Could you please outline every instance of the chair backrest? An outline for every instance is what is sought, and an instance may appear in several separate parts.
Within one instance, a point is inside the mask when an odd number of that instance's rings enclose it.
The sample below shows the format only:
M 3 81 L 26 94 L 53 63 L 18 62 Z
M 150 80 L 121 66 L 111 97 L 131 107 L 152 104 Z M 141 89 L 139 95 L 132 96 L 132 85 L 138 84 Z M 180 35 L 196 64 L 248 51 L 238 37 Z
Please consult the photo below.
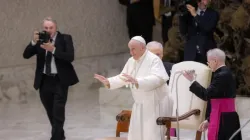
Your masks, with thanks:
M 179 111 L 178 109 L 179 116 L 184 114 L 188 112 L 193 109 L 197 109 L 201 110 L 200 115 L 195 116 L 193 115 L 189 117 L 189 118 L 185 120 L 179 121 L 179 128 L 188 129 L 192 129 L 197 130 L 201 122 L 204 121 L 205 117 L 206 107 L 207 102 L 199 98 L 189 90 L 189 88 L 191 84 L 183 75 L 180 75 L 179 71 L 188 70 L 195 70 L 196 75 L 196 81 L 200 83 L 203 87 L 207 88 L 209 85 L 211 80 L 212 72 L 209 67 L 201 63 L 196 62 L 192 61 L 184 61 L 173 65 L 171 72 L 169 87 L 171 95 L 174 101 L 173 116 L 176 116 L 177 100 L 176 95 L 178 95 L 178 105 Z M 172 122 L 170 126 L 175 128 L 177 127 L 176 122 Z

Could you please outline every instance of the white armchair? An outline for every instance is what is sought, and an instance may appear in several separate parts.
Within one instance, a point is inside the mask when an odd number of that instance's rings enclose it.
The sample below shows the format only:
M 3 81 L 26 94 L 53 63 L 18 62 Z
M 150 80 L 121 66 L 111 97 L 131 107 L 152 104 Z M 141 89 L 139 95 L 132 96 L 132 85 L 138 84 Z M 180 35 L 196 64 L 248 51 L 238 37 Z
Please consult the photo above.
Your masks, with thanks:
M 169 133 L 170 135 L 170 128 L 177 128 L 177 117 L 176 113 L 177 105 L 177 99 L 178 101 L 178 116 L 179 128 L 184 129 L 191 129 L 196 131 L 196 140 L 201 140 L 201 137 L 202 133 L 198 130 L 199 126 L 205 119 L 206 105 L 206 101 L 204 101 L 197 97 L 196 95 L 189 91 L 189 88 L 191 84 L 179 71 L 188 70 L 195 70 L 196 75 L 196 81 L 206 88 L 207 87 L 209 86 L 211 80 L 212 72 L 206 65 L 197 62 L 191 61 L 185 61 L 176 64 L 172 67 L 170 81 L 169 83 L 170 89 L 171 94 L 174 100 L 173 116 L 167 116 L 159 117 L 157 120 L 157 124 L 160 125 L 166 125 L 167 129 L 167 133 L 166 140 L 175 139 L 177 138 L 170 138 Z M 180 139 L 185 139 L 185 137 L 180 136 Z M 177 98 L 176 96 L 178 96 L 178 100 Z

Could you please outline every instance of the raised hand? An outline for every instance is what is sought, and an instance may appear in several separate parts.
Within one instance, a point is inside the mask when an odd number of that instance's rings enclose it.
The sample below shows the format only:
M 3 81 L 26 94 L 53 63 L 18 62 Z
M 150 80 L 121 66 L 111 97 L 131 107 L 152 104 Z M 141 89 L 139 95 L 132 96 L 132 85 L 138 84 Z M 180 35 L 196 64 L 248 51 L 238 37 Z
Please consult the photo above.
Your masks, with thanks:
M 195 17 L 197 14 L 195 8 L 196 7 L 191 6 L 193 5 L 187 4 L 186 6 L 188 10 L 191 14 L 191 15 Z
M 192 71 L 183 71 L 182 73 L 184 77 L 190 81 L 193 81 L 194 79 L 194 74 L 196 74 Z
M 33 35 L 33 39 L 32 39 L 34 43 L 38 43 L 36 42 L 40 39 L 39 38 L 38 32 L 39 33 L 38 31 L 34 31 Z
M 138 81 L 134 78 L 131 76 L 127 74 L 123 73 L 122 76 L 124 76 L 126 78 L 125 82 L 128 82 L 134 84 L 138 84 Z
M 109 83 L 108 79 L 101 75 L 95 74 L 94 77 L 96 79 L 103 83 L 105 86 L 109 86 L 110 83 Z

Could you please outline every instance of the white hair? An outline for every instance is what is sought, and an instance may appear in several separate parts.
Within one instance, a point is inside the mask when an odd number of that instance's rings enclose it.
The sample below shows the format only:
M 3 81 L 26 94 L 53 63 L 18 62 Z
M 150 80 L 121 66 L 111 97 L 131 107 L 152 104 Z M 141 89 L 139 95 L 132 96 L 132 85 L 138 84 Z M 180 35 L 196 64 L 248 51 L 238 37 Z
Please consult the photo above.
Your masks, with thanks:
M 162 44 L 156 41 L 153 41 L 149 42 L 146 46 L 147 49 L 154 48 L 156 48 L 163 49 L 163 48 Z
M 222 62 L 225 62 L 226 58 L 225 52 L 218 48 L 216 48 L 209 50 L 207 53 L 207 57 L 216 57 L 214 58 Z

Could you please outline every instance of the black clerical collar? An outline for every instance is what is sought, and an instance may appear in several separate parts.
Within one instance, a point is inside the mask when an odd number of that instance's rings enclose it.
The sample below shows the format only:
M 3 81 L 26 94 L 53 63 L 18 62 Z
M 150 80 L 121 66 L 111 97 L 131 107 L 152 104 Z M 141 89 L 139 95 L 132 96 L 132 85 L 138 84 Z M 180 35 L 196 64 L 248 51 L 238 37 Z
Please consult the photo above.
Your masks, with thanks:
M 218 67 L 215 71 L 216 72 L 220 71 L 222 68 L 226 66 L 227 65 L 222 65 Z

